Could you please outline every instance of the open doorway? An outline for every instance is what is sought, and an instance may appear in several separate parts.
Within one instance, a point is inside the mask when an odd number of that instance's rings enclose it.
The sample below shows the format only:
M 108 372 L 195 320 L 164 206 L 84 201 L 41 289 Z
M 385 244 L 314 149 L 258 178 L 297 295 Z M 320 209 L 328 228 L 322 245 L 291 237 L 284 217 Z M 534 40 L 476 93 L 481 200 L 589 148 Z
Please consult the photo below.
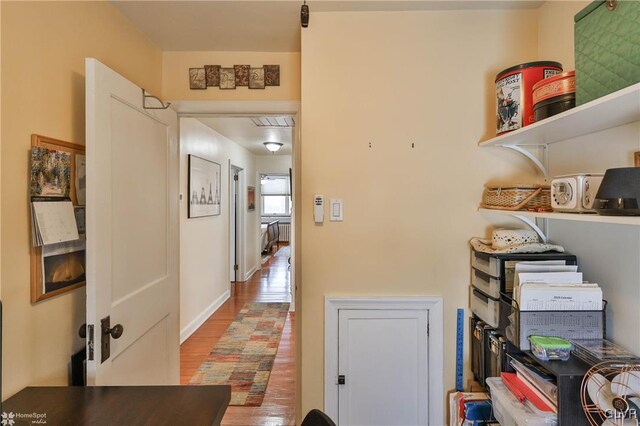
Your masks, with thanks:
M 181 351 L 181 384 L 215 383 L 208 380 L 217 374 L 209 374 L 201 368 L 216 351 L 216 347 L 224 342 L 234 323 L 248 311 L 260 309 L 260 305 L 266 305 L 269 310 L 280 309 L 281 323 L 276 343 L 278 347 L 263 397 L 249 396 L 246 401 L 234 404 L 234 397 L 225 417 L 230 423 L 250 419 L 250 424 L 261 424 L 279 417 L 279 424 L 295 424 L 296 383 L 295 350 L 295 315 L 292 311 L 295 305 L 295 207 L 293 203 L 295 183 L 290 177 L 295 176 L 294 145 L 298 137 L 295 125 L 296 114 L 253 113 L 249 114 L 209 112 L 181 114 L 181 155 L 193 154 L 192 149 L 206 151 L 197 153 L 222 165 L 222 206 L 221 217 L 206 219 L 198 238 L 217 241 L 210 249 L 212 263 L 201 263 L 207 271 L 215 271 L 216 255 L 224 257 L 224 281 L 234 281 L 228 292 L 208 296 L 209 306 L 201 294 L 189 287 L 189 283 L 183 283 L 184 294 L 181 290 L 182 318 L 181 326 L 191 324 L 188 335 L 184 335 Z M 272 176 L 281 176 L 287 188 L 285 192 L 264 194 L 262 180 L 270 180 Z M 262 226 L 278 221 L 278 236 L 266 251 L 263 239 Z M 189 305 L 199 303 L 201 311 L 195 321 L 187 317 Z M 280 153 L 273 153 L 265 147 L 264 142 L 282 142 Z M 276 211 L 272 207 L 276 197 L 287 197 L 284 208 Z M 194 275 L 193 265 L 187 260 L 181 269 L 187 269 L 186 275 Z M 233 132 L 239 127 L 248 130 L 247 134 Z M 199 226 L 194 223 L 183 223 L 185 227 Z M 183 240 L 182 245 L 189 245 L 190 241 Z M 188 231 L 182 235 L 194 235 Z M 214 286 L 202 283 L 210 289 Z M 265 209 L 268 200 L 270 208 Z
M 241 207 L 240 193 L 242 168 L 234 165 L 229 161 L 229 169 L 230 171 L 229 180 L 229 255 L 230 263 L 229 268 L 230 272 L 231 292 L 232 297 L 235 292 L 234 282 L 239 281 L 239 271 L 244 252 L 244 248 L 241 243 L 243 240 L 242 224 L 244 223 L 244 211 Z

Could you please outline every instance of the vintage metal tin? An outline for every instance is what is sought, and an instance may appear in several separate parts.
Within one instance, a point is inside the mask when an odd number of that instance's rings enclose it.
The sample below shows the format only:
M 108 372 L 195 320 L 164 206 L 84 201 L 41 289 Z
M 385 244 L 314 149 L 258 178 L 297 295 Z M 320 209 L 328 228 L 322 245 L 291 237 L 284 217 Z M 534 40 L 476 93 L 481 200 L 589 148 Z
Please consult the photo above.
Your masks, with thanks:
M 534 118 L 536 122 L 546 118 L 565 111 L 575 106 L 575 71 L 564 73 L 540 81 L 533 86 L 533 98 Z
M 542 79 L 552 77 L 562 72 L 562 66 L 559 62 L 545 61 L 537 61 L 518 65 L 509 68 L 499 73 L 495 79 L 496 90 L 497 135 L 515 130 L 533 123 L 534 117 L 532 91 L 534 85 Z

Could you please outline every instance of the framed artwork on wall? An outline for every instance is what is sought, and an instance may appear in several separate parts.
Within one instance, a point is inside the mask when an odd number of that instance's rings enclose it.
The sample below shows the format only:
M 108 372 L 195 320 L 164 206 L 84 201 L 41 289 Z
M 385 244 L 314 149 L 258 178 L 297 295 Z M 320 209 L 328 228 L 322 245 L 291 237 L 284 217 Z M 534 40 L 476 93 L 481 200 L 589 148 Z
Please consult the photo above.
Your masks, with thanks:
M 247 191 L 247 202 L 248 212 L 249 210 L 251 212 L 255 210 L 255 187 L 251 186 L 248 186 Z
M 189 166 L 188 191 L 189 196 L 188 209 L 188 218 L 193 218 L 220 215 L 221 195 L 220 186 L 221 168 L 220 164 L 189 154 L 188 159 Z

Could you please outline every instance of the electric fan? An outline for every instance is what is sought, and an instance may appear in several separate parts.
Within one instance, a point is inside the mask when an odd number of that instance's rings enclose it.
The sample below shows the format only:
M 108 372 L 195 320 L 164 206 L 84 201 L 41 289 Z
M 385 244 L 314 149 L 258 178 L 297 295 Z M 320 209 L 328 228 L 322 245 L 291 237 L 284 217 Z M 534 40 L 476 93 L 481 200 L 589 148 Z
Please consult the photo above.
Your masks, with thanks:
M 607 361 L 595 365 L 585 374 L 581 388 L 581 402 L 586 416 L 592 426 L 639 426 L 638 416 L 640 416 L 640 364 L 624 361 Z

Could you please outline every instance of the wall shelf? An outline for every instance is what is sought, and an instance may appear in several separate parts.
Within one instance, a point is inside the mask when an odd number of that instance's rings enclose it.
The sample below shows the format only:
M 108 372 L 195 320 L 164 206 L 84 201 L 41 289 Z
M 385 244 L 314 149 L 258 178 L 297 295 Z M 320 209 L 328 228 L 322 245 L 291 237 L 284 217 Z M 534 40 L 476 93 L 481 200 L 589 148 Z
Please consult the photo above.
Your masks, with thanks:
M 638 83 L 572 109 L 525 127 L 478 143 L 480 147 L 498 146 L 502 147 L 525 146 L 543 146 L 615 127 L 636 121 L 640 121 L 640 83 Z
M 477 210 L 481 213 L 489 213 L 525 217 L 533 220 L 536 219 L 552 219 L 572 221 L 590 222 L 612 224 L 640 226 L 640 216 L 605 216 L 594 214 L 562 213 L 550 212 L 546 212 L 512 211 L 481 208 Z

